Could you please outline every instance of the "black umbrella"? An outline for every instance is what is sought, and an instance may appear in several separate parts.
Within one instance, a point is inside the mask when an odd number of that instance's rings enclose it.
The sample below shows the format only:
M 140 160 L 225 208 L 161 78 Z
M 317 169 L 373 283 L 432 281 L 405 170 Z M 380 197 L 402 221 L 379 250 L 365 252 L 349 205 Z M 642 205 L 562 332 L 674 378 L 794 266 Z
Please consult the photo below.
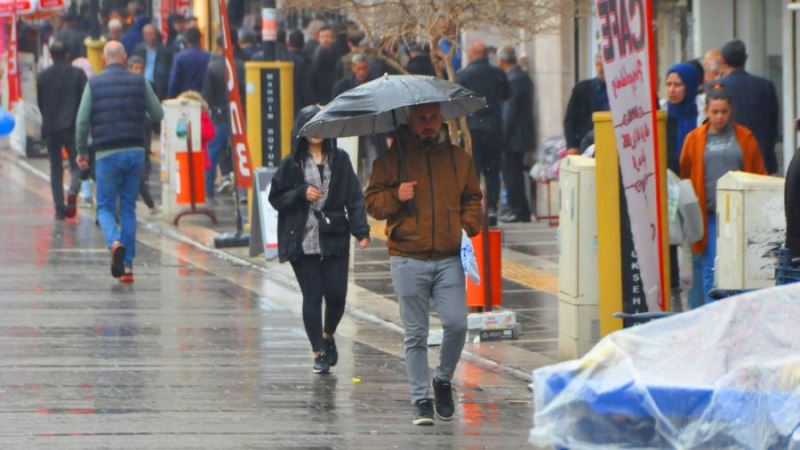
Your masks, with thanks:
M 328 104 L 301 129 L 299 134 L 306 137 L 329 138 L 372 135 L 396 130 L 398 126 L 406 122 L 409 107 L 417 105 L 436 103 L 440 105 L 443 118 L 449 120 L 465 116 L 485 108 L 486 103 L 483 97 L 457 84 L 434 77 L 411 75 L 384 75 L 384 76 L 345 92 Z

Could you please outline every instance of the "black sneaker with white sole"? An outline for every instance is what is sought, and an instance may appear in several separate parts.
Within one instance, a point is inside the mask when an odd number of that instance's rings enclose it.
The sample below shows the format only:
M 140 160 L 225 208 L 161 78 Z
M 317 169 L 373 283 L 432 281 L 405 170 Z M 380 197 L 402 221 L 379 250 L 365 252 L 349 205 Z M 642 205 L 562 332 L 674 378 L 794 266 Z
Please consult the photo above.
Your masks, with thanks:
M 415 407 L 415 415 L 412 424 L 420 426 L 430 426 L 434 424 L 434 414 L 433 401 L 427 397 L 416 401 L 414 405 Z
M 448 381 L 441 380 L 434 378 L 432 385 L 434 393 L 436 414 L 439 419 L 446 421 L 452 420 L 454 415 L 455 409 L 451 383 Z
M 325 353 L 321 353 L 314 359 L 314 365 L 312 371 L 316 374 L 328 374 L 330 371 L 330 365 L 327 358 Z
M 324 350 L 330 367 L 336 366 L 338 359 L 338 352 L 335 340 L 333 336 L 328 337 L 330 338 L 323 338 Z

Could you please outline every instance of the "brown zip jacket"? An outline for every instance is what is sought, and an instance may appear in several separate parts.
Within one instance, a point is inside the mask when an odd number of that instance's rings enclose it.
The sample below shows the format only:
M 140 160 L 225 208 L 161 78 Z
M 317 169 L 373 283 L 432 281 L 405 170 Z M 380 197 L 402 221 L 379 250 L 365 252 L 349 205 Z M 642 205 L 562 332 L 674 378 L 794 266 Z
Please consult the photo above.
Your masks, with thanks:
M 462 229 L 471 237 L 480 232 L 481 220 L 481 194 L 472 158 L 460 148 L 451 144 L 443 132 L 437 144 L 425 145 L 406 127 L 402 127 L 399 133 L 405 158 L 400 161 L 396 142 L 387 153 L 376 160 L 365 196 L 366 211 L 377 220 L 387 220 L 386 232 L 390 255 L 425 260 L 436 260 L 459 255 Z M 403 182 L 416 180 L 415 197 L 411 202 L 400 203 L 398 196 L 398 189 L 402 178 Z

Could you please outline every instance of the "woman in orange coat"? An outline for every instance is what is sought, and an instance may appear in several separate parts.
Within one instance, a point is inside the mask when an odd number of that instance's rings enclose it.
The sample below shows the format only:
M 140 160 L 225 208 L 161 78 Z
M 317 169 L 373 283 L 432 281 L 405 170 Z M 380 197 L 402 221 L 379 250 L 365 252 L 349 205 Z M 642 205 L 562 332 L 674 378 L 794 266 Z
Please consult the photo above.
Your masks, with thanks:
M 702 281 L 705 304 L 710 302 L 709 292 L 714 286 L 714 263 L 716 255 L 716 185 L 719 178 L 730 171 L 741 171 L 766 175 L 764 162 L 755 137 L 749 129 L 732 121 L 732 97 L 722 84 L 716 84 L 708 93 L 706 99 L 706 113 L 708 120 L 705 124 L 689 133 L 684 143 L 680 161 L 681 178 L 690 179 L 704 213 L 705 233 L 702 239 L 693 245 L 693 263 L 702 265 L 703 280 L 693 280 L 694 284 Z

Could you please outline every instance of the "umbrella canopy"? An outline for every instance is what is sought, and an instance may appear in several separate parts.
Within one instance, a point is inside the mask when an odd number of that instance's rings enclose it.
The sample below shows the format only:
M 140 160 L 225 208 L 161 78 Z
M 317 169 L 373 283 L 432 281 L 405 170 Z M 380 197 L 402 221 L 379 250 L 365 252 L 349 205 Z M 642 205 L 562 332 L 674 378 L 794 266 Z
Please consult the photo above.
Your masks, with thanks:
M 436 103 L 440 104 L 443 118 L 449 120 L 469 115 L 486 107 L 485 99 L 474 92 L 454 83 L 434 77 L 411 75 L 384 75 L 384 76 L 343 93 L 327 105 L 300 130 L 299 134 L 306 137 L 329 138 L 370 135 L 389 132 L 406 122 L 409 107 L 417 105 Z

